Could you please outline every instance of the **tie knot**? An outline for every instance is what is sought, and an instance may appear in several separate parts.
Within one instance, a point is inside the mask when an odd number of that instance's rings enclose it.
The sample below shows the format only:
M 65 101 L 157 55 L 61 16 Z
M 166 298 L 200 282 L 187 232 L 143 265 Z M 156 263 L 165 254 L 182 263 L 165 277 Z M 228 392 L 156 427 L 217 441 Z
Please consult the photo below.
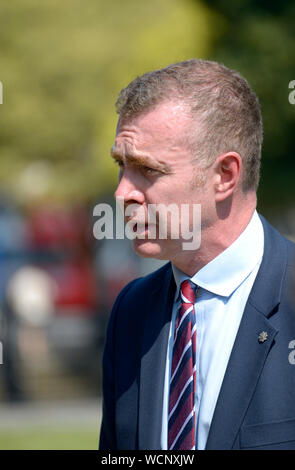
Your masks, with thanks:
M 196 287 L 197 287 L 193 282 L 189 280 L 186 280 L 181 283 L 180 291 L 181 289 L 181 294 L 182 302 L 194 304 L 195 303 L 196 291 Z

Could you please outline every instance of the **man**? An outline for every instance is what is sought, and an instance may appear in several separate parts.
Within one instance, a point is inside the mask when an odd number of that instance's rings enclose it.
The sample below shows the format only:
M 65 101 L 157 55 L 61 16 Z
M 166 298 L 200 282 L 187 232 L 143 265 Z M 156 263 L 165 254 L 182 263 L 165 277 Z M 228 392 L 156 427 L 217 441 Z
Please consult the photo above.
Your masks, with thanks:
M 295 366 L 290 355 L 295 342 L 295 314 L 292 284 L 294 269 L 294 246 L 271 227 L 256 211 L 256 191 L 258 186 L 262 137 L 262 123 L 258 99 L 240 74 L 217 63 L 203 60 L 189 60 L 136 78 L 120 93 L 117 103 L 119 117 L 115 143 L 110 153 L 120 167 L 119 183 L 115 196 L 124 200 L 126 222 L 134 221 L 134 249 L 141 256 L 169 260 L 165 266 L 145 278 L 135 280 L 126 286 L 117 298 L 110 318 L 103 360 L 103 417 L 99 449 L 239 449 L 244 448 L 295 449 Z M 167 218 L 167 237 L 160 237 L 161 210 L 156 217 L 156 236 L 151 236 L 151 227 L 147 224 L 149 207 L 157 203 L 168 207 L 172 202 L 180 212 L 183 205 L 201 204 L 201 244 L 193 249 L 184 249 L 185 232 L 175 238 L 172 217 Z M 188 227 L 193 227 L 193 216 L 190 210 Z

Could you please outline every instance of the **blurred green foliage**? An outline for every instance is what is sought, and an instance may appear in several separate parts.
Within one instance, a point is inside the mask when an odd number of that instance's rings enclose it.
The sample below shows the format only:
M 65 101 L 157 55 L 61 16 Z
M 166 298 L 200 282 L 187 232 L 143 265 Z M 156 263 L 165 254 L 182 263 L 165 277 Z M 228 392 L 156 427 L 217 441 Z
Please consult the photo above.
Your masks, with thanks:
M 222 18 L 223 32 L 214 45 L 212 58 L 240 71 L 248 80 L 260 99 L 264 124 L 264 139 L 261 182 L 258 197 L 259 206 L 265 211 L 279 211 L 283 208 L 294 205 L 295 195 L 294 123 L 295 119 L 295 105 L 290 104 L 288 98 L 290 91 L 288 87 L 290 81 L 295 79 L 295 4 L 293 0 L 284 0 L 280 2 L 269 0 L 241 0 L 237 2 L 233 0 L 211 0 L 210 5 Z
M 143 72 L 194 56 L 207 56 L 216 33 L 210 29 L 214 16 L 201 1 L 163 0 L 151 0 L 147 2 L 111 0 L 66 0 L 62 3 L 55 0 L 16 0 L 0 4 L 1 29 L 0 34 L 1 70 L 0 75 L 4 90 L 3 103 L 0 108 L 0 182 L 3 188 L 12 190 L 22 200 L 32 197 L 45 197 L 76 200 L 97 198 L 102 193 L 113 189 L 117 176 L 109 154 L 116 126 L 116 117 L 114 105 L 118 92 L 132 79 Z
M 51 427 L 29 427 L 21 430 L 8 430 L 0 432 L 0 450 L 98 450 L 99 436 L 98 425 L 97 429 L 81 428 Z
M 115 130 L 116 120 L 114 105 L 118 92 L 135 76 L 149 70 L 192 57 L 209 58 L 220 61 L 244 74 L 260 97 L 265 125 L 265 135 L 263 175 L 259 196 L 260 204 L 264 206 L 291 204 L 294 199 L 295 187 L 294 183 L 293 130 L 295 107 L 288 102 L 288 83 L 295 78 L 295 44 L 294 31 L 295 5 L 292 1 L 276 2 L 261 0 L 212 0 L 151 0 L 147 2 L 111 0 L 66 0 L 62 3 L 55 0 L 16 0 L 0 4 L 0 54 L 1 60 L 0 79 L 3 83 L 3 103 L 0 107 L 0 183 L 2 188 L 12 192 L 22 201 L 38 197 L 66 200 L 94 200 L 114 188 L 117 173 L 109 156 Z

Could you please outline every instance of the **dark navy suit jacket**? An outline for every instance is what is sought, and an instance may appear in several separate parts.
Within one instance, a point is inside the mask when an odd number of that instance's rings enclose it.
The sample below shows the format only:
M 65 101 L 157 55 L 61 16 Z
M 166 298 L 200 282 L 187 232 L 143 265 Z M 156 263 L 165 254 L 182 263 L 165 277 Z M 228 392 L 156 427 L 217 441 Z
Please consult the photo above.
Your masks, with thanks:
M 295 285 L 294 244 L 283 237 L 262 218 L 265 237 L 264 254 L 260 268 L 246 305 L 228 364 L 217 402 L 208 437 L 206 449 L 295 449 L 295 366 L 294 362 L 295 324 Z M 109 322 L 103 361 L 103 417 L 100 439 L 100 450 L 149 450 L 160 449 L 165 364 L 171 315 L 175 291 L 175 285 L 170 262 L 157 271 L 146 277 L 135 280 L 126 286 L 117 298 Z M 258 342 L 258 336 L 263 331 L 267 332 L 267 341 Z

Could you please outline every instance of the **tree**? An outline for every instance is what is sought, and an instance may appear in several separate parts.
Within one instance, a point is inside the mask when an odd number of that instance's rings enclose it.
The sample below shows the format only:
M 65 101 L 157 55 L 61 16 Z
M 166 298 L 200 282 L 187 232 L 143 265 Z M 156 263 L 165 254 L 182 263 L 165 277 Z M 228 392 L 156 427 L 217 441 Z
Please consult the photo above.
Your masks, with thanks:
M 148 70 L 196 55 L 205 57 L 209 52 L 214 34 L 210 27 L 213 20 L 212 13 L 200 2 L 173 0 L 152 0 L 148 2 L 109 0 L 76 0 L 61 2 L 50 0 L 14 0 L 0 5 L 1 24 L 0 36 L 1 68 L 0 78 L 4 88 L 4 101 L 0 108 L 0 147 L 1 157 L 0 178 L 1 186 L 14 191 L 22 202 L 28 197 L 68 200 L 94 199 L 104 192 L 113 190 L 117 173 L 109 156 L 109 150 L 113 142 L 116 120 L 114 104 L 118 93 L 132 78 Z
M 290 82 L 295 79 L 295 36 L 294 32 L 295 16 L 295 3 L 288 0 L 280 2 L 261 0 L 244 0 L 240 2 L 220 0 L 214 0 L 209 3 L 220 18 L 221 33 L 213 48 L 212 58 L 240 71 L 249 81 L 259 98 L 261 103 L 264 123 L 264 136 L 262 175 L 259 193 L 259 205 L 267 211 L 280 210 L 285 206 L 292 207 L 295 197 L 295 189 L 294 182 L 295 176 L 294 141 L 294 130 L 295 106 L 290 103 L 288 98 L 291 91 L 288 87 Z

